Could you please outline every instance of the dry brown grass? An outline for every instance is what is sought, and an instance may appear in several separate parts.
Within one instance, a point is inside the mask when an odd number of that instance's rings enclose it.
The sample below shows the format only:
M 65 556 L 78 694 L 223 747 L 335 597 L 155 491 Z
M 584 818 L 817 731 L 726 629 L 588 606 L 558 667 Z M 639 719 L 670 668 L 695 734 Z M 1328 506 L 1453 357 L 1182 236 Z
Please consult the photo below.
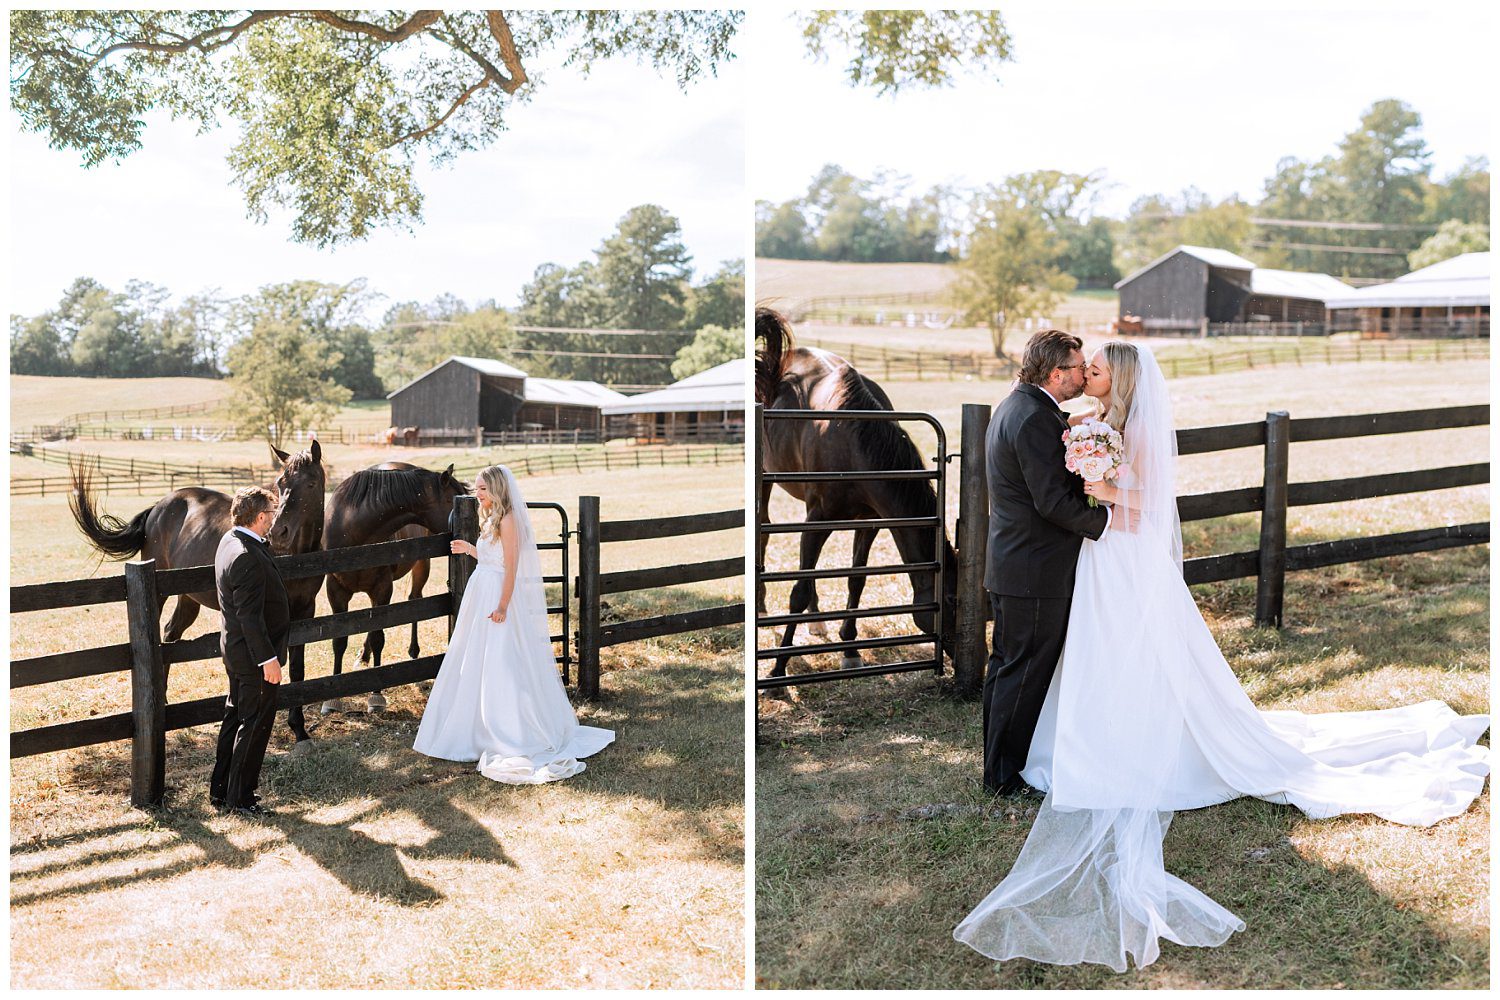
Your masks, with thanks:
M 1220 949 L 1167 948 L 1159 963 L 1121 978 L 1101 968 L 990 963 L 951 941 L 951 928 L 1003 875 L 1031 824 L 1024 807 L 997 806 L 981 790 L 978 705 L 953 698 L 948 682 L 916 674 L 800 687 L 786 699 L 763 697 L 757 755 L 757 974 L 766 986 L 852 988 L 1483 987 L 1488 983 L 1488 794 L 1464 817 L 1418 831 L 1359 816 L 1311 823 L 1291 809 L 1245 800 L 1177 816 L 1167 846 L 1169 868 L 1246 918 L 1250 928 Z M 1289 574 L 1284 630 L 1253 628 L 1254 581 L 1234 581 L 1194 589 L 1200 606 L 1238 676 L 1258 705 L 1317 711 L 1368 709 L 1438 697 L 1463 713 L 1484 713 L 1488 705 L 1488 549 L 1473 548 Z M 1295 417 L 1481 402 L 1489 395 L 1482 369 L 1392 364 L 1185 379 L 1172 383 L 1179 427 L 1254 420 L 1271 408 L 1288 408 Z M 1480 461 L 1488 452 L 1487 427 L 1292 446 L 1294 482 Z M 1487 487 L 1292 510 L 1290 540 L 1297 543 L 1489 518 Z M 996 401 L 1004 387 L 904 382 L 889 387 L 896 407 L 933 410 L 950 430 L 949 451 L 957 451 L 960 403 Z M 1183 493 L 1258 483 L 1260 454 L 1249 450 L 1183 459 Z M 1254 548 L 1259 523 L 1253 515 L 1187 526 L 1188 556 Z M 906 581 L 875 577 L 865 591 L 865 606 L 909 601 Z M 909 620 L 862 621 L 862 636 L 911 632 Z M 848 536 L 835 537 L 819 565 L 848 565 Z M 795 543 L 774 539 L 767 565 L 791 566 Z M 778 490 L 772 520 L 799 520 L 801 508 Z M 843 586 L 834 580 L 819 586 L 823 608 L 841 607 Z M 790 672 L 833 668 L 837 657 L 793 659 Z M 911 809 L 936 803 L 956 807 L 934 818 L 917 819 Z M 770 586 L 770 612 L 785 609 L 788 585 Z M 900 561 L 883 535 L 870 562 Z M 904 659 L 902 649 L 866 654 L 871 661 Z M 933 451 L 931 434 L 918 433 L 925 455 Z M 770 647 L 777 638 L 763 629 L 758 643 Z
M 425 697 L 417 687 L 394 689 L 385 715 L 311 716 L 316 753 L 289 759 L 290 734 L 278 722 L 264 784 L 277 818 L 261 825 L 217 816 L 207 807 L 205 781 L 212 762 L 212 726 L 168 734 L 168 809 L 150 814 L 128 808 L 128 744 L 123 742 L 18 760 L 11 764 L 13 985 L 20 986 L 359 987 L 736 987 L 743 975 L 743 689 L 740 629 L 730 627 L 605 650 L 602 702 L 579 710 L 583 721 L 616 729 L 618 739 L 575 780 L 538 788 L 497 787 L 465 765 L 433 761 L 409 750 Z M 580 493 L 601 494 L 606 520 L 741 506 L 742 469 L 725 467 L 547 477 L 527 481 L 528 499 L 562 501 L 573 514 Z M 95 565 L 59 498 L 13 500 L 12 583 L 89 576 Z M 12 729 L 126 710 L 130 692 L 123 674 L 14 691 Z M 11 654 L 20 657 L 124 640 L 121 608 L 101 607 L 14 617 Z M 738 580 L 612 598 L 611 613 L 626 619 L 740 598 Z M 681 558 L 682 540 L 616 544 L 605 549 L 608 569 L 669 564 Z M 176 701 L 222 693 L 222 670 L 207 662 L 174 668 L 169 696 Z M 692 537 L 704 559 L 742 552 L 742 535 L 724 532 Z M 308 649 L 308 676 L 328 674 L 332 655 L 326 642 Z M 386 661 L 404 658 L 408 629 L 387 630 Z M 423 653 L 442 649 L 443 625 L 421 625 Z M 203 614 L 189 636 L 216 628 L 216 615 Z M 133 514 L 137 503 L 111 498 L 106 509 Z M 440 591 L 445 570 L 437 563 L 428 592 Z M 68 941 L 68 961 L 59 961 L 59 940 Z M 539 533 L 556 522 L 539 513 Z

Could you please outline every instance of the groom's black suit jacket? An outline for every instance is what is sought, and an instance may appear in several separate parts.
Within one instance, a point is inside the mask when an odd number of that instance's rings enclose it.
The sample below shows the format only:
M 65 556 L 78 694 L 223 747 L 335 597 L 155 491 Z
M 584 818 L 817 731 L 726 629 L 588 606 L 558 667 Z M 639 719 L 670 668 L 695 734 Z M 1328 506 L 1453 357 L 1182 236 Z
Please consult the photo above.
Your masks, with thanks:
M 222 614 L 221 637 L 221 654 L 231 674 L 261 676 L 262 664 L 274 657 L 286 665 L 290 624 L 289 603 L 286 588 L 275 566 L 269 545 L 259 542 L 232 528 L 222 538 L 215 557 L 216 588 Z
M 1089 507 L 1081 478 L 1067 471 L 1062 436 L 1067 429 L 1067 417 L 1050 395 L 1037 386 L 1021 382 L 995 409 L 986 433 L 986 462 L 989 498 L 989 523 L 985 589 L 1000 596 L 1039 598 L 1071 598 L 1079 549 L 1084 537 L 1097 540 L 1105 530 L 1108 516 L 1104 507 Z

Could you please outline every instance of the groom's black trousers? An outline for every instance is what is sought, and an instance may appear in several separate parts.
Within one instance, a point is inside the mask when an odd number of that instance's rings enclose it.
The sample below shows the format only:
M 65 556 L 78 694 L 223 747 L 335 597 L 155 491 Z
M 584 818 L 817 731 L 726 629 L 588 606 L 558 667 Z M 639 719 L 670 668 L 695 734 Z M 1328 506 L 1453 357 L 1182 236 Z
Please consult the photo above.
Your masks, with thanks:
M 988 592 L 994 619 L 989 660 L 984 686 L 984 785 L 991 791 L 1001 791 L 1009 782 L 1020 781 L 1019 772 L 1024 768 L 1035 728 L 1062 649 L 1071 607 L 1071 597 L 1031 598 L 1004 596 Z
M 253 804 L 257 800 L 256 790 L 275 716 L 278 686 L 267 682 L 259 675 L 229 672 L 230 686 L 218 740 L 215 764 L 210 780 L 210 799 L 233 807 Z

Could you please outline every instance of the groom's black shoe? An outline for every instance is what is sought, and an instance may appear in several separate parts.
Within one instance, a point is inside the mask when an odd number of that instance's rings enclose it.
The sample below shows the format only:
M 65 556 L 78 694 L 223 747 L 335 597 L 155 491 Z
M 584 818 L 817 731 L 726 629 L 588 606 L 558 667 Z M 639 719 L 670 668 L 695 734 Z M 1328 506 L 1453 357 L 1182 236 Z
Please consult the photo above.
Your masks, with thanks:
M 1030 798 L 1040 798 L 1044 797 L 1042 792 L 1020 778 L 1014 778 L 1000 786 L 995 792 L 996 796 L 1011 798 L 1025 797 Z

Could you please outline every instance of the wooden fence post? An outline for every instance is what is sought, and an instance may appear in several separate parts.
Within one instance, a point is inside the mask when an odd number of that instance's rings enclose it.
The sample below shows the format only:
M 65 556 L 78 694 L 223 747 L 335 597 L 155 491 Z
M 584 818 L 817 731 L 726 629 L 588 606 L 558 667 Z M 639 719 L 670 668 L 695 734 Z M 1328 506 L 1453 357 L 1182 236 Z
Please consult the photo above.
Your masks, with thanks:
M 966 403 L 962 407 L 959 509 L 956 536 L 958 558 L 957 637 L 954 674 L 959 693 L 970 698 L 981 692 L 988 648 L 985 604 L 988 598 L 984 588 L 984 577 L 988 528 L 988 497 L 984 446 L 991 410 L 987 405 Z
M 126 600 L 131 653 L 132 710 L 133 719 L 131 785 L 131 803 L 137 807 L 154 807 L 160 805 L 164 796 L 166 680 L 161 648 L 159 619 L 161 607 L 157 596 L 155 560 L 129 561 L 125 567 Z
M 578 581 L 578 694 L 585 699 L 597 699 L 599 692 L 600 657 L 600 517 L 599 496 L 579 496 L 578 549 L 579 558 Z
M 448 635 L 451 640 L 456 625 L 457 615 L 465 593 L 467 583 L 476 563 L 471 557 L 450 554 L 448 561 L 448 589 L 451 596 L 451 605 L 448 618 Z M 458 495 L 454 499 L 451 527 L 453 538 L 466 540 L 477 544 L 478 530 L 478 499 L 472 495 Z
M 1280 628 L 1282 621 L 1287 539 L 1288 461 L 1290 434 L 1290 419 L 1287 411 L 1272 411 L 1266 415 L 1266 440 L 1264 456 L 1264 500 L 1261 521 L 1255 624 Z

